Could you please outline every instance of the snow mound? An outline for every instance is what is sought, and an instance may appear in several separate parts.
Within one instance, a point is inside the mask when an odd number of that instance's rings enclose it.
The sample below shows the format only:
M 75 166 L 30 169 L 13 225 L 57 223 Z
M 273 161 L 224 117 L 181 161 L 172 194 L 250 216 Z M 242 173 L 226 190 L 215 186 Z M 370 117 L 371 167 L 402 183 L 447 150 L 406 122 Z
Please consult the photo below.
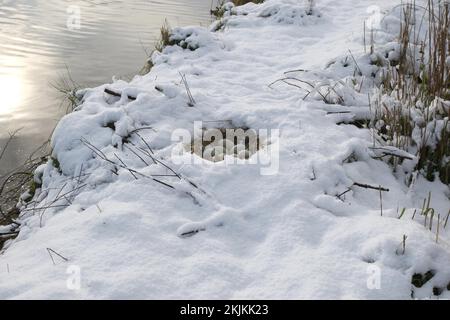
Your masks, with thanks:
M 319 9 L 315 8 L 313 4 L 309 4 L 308 1 L 298 2 L 300 1 L 285 0 L 281 1 L 266 1 L 261 4 L 255 4 L 251 2 L 245 5 L 236 7 L 229 4 L 225 5 L 225 19 L 224 24 L 230 26 L 236 27 L 243 26 L 261 26 L 271 24 L 292 25 L 301 26 L 315 24 L 321 21 L 322 15 Z
M 184 49 L 188 49 L 194 51 L 200 48 L 207 48 L 211 49 L 215 46 L 221 46 L 216 36 L 212 33 L 203 28 L 195 27 L 177 27 L 172 30 L 170 37 L 170 42 L 174 43 Z

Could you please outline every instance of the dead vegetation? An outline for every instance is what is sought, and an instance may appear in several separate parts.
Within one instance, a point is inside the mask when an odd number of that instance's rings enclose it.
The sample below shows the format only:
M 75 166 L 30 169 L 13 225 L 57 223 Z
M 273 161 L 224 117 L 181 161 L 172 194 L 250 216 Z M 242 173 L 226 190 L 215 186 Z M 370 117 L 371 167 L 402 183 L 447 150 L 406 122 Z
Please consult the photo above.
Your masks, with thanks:
M 0 231 L 0 250 L 5 242 L 16 237 L 18 235 L 20 224 L 17 220 L 20 213 L 18 206 L 19 203 L 27 203 L 31 201 L 36 191 L 40 186 L 40 182 L 34 179 L 34 173 L 37 167 L 46 162 L 48 158 L 48 141 L 34 151 L 22 165 L 0 177 L 0 225 L 3 231 Z M 17 130 L 8 139 L 0 154 L 0 164 L 10 142 L 16 137 Z
M 66 72 L 60 75 L 59 79 L 55 82 L 49 84 L 56 90 L 56 91 L 60 93 L 62 97 L 60 107 L 65 107 L 66 113 L 72 112 L 81 102 L 82 98 L 78 92 L 82 87 L 82 86 L 75 81 L 72 76 L 68 67 L 66 65 Z
M 140 75 L 144 75 L 149 73 L 153 67 L 153 64 L 151 56 L 155 51 L 159 52 L 163 52 L 164 48 L 172 44 L 170 39 L 171 33 L 171 28 L 167 20 L 165 20 L 164 24 L 161 26 L 160 31 L 160 35 L 154 47 L 154 48 L 149 55 L 147 60 L 145 64 L 141 70 L 139 72 Z
M 448 2 L 434 3 L 430 0 L 426 8 L 421 8 L 412 3 L 402 5 L 400 33 L 398 39 L 399 48 L 397 59 L 391 59 L 389 66 L 383 68 L 383 78 L 376 97 L 372 103 L 375 118 L 371 125 L 384 142 L 417 155 L 418 161 L 415 170 L 421 172 L 428 180 L 433 181 L 438 176 L 443 183 L 450 183 L 450 125 L 449 121 L 450 113 L 450 11 Z

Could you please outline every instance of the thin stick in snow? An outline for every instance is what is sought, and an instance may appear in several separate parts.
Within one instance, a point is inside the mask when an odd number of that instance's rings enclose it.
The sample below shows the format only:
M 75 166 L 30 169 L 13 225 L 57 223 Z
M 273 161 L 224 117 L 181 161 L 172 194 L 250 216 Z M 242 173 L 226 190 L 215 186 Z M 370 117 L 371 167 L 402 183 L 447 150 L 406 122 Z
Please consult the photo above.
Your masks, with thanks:
M 356 182 L 352 185 L 367 189 L 379 190 L 380 191 L 388 192 L 391 191 L 387 188 L 382 187 L 381 185 L 379 186 L 373 186 L 366 184 L 364 184 Z
M 352 114 L 352 112 L 350 111 L 336 111 L 330 112 L 332 111 L 328 112 L 327 111 L 327 115 L 342 114 Z
M 152 174 L 149 176 L 135 170 L 128 167 L 124 164 L 122 163 L 118 164 L 111 160 L 100 150 L 84 138 L 79 139 L 90 149 L 102 159 L 116 166 L 118 166 L 128 171 L 134 175 L 138 175 L 142 177 L 150 179 L 171 189 L 175 189 L 176 188 L 158 179 L 153 178 Z
M 342 199 L 342 195 L 343 196 L 347 193 L 351 191 L 351 188 L 347 188 L 347 190 L 336 196 L 336 197 L 342 201 L 345 201 Z
M 350 49 L 348 50 L 350 54 L 350 55 L 352 58 L 358 70 L 359 75 L 362 76 L 363 74 L 357 62 Z
M 404 256 L 406 249 L 406 244 L 407 236 L 405 235 L 403 235 L 402 248 L 403 249 L 402 253 Z
M 124 148 L 125 147 L 129 150 L 135 155 L 147 166 L 149 166 L 149 164 L 136 152 L 130 147 L 126 144 L 124 144 Z
M 143 127 L 132 130 L 134 131 L 129 132 L 129 135 L 135 134 L 137 132 L 145 130 L 151 130 L 155 132 L 156 132 L 158 131 L 153 128 L 154 127 L 147 126 L 145 127 Z
M 406 241 L 408 237 L 406 236 L 408 235 L 403 235 L 402 240 L 402 241 L 399 246 L 402 248 L 398 248 L 398 246 L 396 250 L 396 255 L 404 255 L 406 251 Z
M 157 164 L 157 162 L 151 153 L 150 153 L 146 150 L 130 141 L 128 143 L 132 145 L 139 151 L 150 158 L 153 162 L 155 164 Z
M 436 235 L 436 243 L 438 243 L 439 237 L 440 221 L 440 214 L 438 214 L 437 228 Z
M 160 164 L 167 169 L 173 173 L 173 177 L 174 176 L 180 179 L 181 181 L 181 176 L 177 173 L 171 168 L 160 160 L 155 157 L 142 148 L 138 146 L 131 142 L 128 142 L 132 145 L 138 150 L 145 154 L 146 155 L 150 158 L 151 158 L 155 165 L 156 164 Z M 161 176 L 166 176 L 171 177 L 172 175 L 158 175 Z M 154 176 L 159 176 L 157 175 L 151 175 Z
M 9 145 L 17 134 L 22 128 L 20 128 L 11 133 L 9 133 L 9 137 L 4 146 L 1 152 L 0 153 L 0 161 L 4 155 L 5 154 L 7 149 Z
M 116 92 L 110 89 L 106 88 L 105 87 L 104 92 L 110 95 L 118 97 L 122 97 L 122 93 L 120 92 Z M 127 95 L 127 98 L 130 100 L 136 100 L 137 98 L 133 96 L 129 95 Z
M 382 192 L 381 187 L 380 185 L 379 192 L 380 202 L 380 206 L 381 216 L 383 216 L 383 207 L 382 196 Z
M 186 78 L 185 74 L 182 74 L 180 71 L 179 73 L 180 75 L 183 83 L 185 87 L 188 97 L 189 100 L 188 105 L 188 106 L 192 107 L 195 106 L 196 102 L 192 95 L 191 91 Z
M 154 154 L 153 150 L 147 142 L 143 138 L 138 132 L 134 132 L 141 140 L 146 146 L 150 151 L 153 155 Z
M 68 259 L 55 251 L 54 250 L 50 248 L 46 248 L 46 249 L 49 254 L 54 265 L 56 265 L 55 261 L 53 257 L 53 254 L 57 255 L 59 257 L 66 262 L 70 260 Z
M 435 213 L 434 209 L 431 209 L 431 213 L 430 222 L 429 230 L 432 231 L 433 221 Z
M 357 183 L 359 182 L 354 182 L 354 184 L 350 187 L 347 188 L 347 190 L 336 196 L 336 197 L 342 201 L 342 196 L 351 191 L 351 187 L 355 186 L 367 189 L 371 189 L 376 190 L 380 192 L 380 198 L 382 201 L 381 196 L 381 192 L 389 192 L 390 190 L 386 188 L 384 188 L 380 186 L 376 187 L 377 186 L 372 186 L 367 184 Z
M 364 45 L 364 53 L 367 53 L 366 46 L 366 20 L 364 20 L 363 25 L 363 31 L 364 37 L 363 35 Z
M 449 211 L 446 218 L 444 225 L 444 230 L 446 227 L 449 219 L 450 213 L 450 209 Z
M 204 228 L 200 228 L 198 229 L 194 229 L 190 231 L 185 232 L 180 234 L 180 238 L 181 237 L 185 238 L 190 237 L 200 232 L 205 231 L 207 230 Z
M 123 167 L 127 167 L 125 163 L 120 158 L 115 152 L 114 155 L 120 162 L 123 166 Z M 135 179 L 135 180 L 139 180 L 138 179 L 134 173 L 130 170 L 128 170 L 130 173 Z

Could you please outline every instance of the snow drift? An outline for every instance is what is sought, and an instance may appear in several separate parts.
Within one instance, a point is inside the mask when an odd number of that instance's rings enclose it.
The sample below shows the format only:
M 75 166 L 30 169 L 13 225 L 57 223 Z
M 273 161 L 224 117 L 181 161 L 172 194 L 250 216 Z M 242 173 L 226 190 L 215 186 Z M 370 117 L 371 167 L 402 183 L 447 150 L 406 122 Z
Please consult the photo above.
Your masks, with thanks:
M 374 158 L 371 132 L 353 125 L 344 118 L 349 107 L 357 115 L 367 113 L 367 94 L 337 86 L 340 93 L 331 100 L 323 99 L 324 91 L 307 92 L 279 80 L 290 70 L 308 70 L 305 81 L 324 84 L 339 83 L 346 77 L 345 68 L 326 65 L 351 51 L 359 59 L 363 51 L 362 27 L 369 6 L 375 4 L 389 10 L 392 1 L 318 1 L 312 11 L 307 1 L 269 0 L 259 5 L 251 3 L 238 8 L 229 5 L 223 21 L 213 24 L 210 30 L 198 27 L 176 28 L 172 36 L 177 43 L 152 56 L 154 68 L 146 76 L 136 76 L 131 82 L 119 81 L 82 91 L 83 103 L 60 121 L 52 139 L 53 157 L 35 173 L 40 186 L 31 202 L 24 207 L 20 218 L 21 230 L 17 239 L 8 242 L 0 259 L 0 298 L 109 299 L 145 298 L 150 299 L 200 298 L 315 299 L 400 299 L 436 297 L 434 288 L 443 289 L 439 298 L 450 298 L 446 287 L 450 282 L 449 228 L 441 228 L 438 241 L 419 215 L 424 199 L 432 192 L 431 206 L 444 218 L 450 206 L 448 186 L 420 178 L 410 187 L 393 175 L 389 165 Z M 279 146 L 279 169 L 274 175 L 261 175 L 262 162 L 247 164 L 242 158 L 232 165 L 200 159 L 196 153 L 184 152 L 182 164 L 172 161 L 172 152 L 182 144 L 172 136 L 180 128 L 195 135 L 195 121 L 255 129 L 280 130 L 279 138 L 270 142 Z M 420 288 L 412 285 L 412 279 L 429 272 L 434 276 Z M 356 184 L 387 188 L 389 192 L 363 188 Z M 118 98 L 105 93 L 105 88 L 122 94 Z M 190 91 L 186 90 L 179 74 L 185 75 Z M 360 60 L 361 67 L 370 72 L 370 64 Z M 195 104 L 189 105 L 189 93 L 195 98 Z M 80 286 L 69 285 L 76 276 Z M 419 213 L 412 220 L 415 207 Z M 402 207 L 406 211 L 399 220 Z

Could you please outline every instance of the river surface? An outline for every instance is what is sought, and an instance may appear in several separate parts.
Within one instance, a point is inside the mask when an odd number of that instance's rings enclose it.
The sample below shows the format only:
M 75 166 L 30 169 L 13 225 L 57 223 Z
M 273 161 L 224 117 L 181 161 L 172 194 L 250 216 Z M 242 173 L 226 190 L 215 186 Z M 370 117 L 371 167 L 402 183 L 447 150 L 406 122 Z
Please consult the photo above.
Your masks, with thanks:
M 0 155 L 9 133 L 19 129 L 16 138 L 12 140 L 4 156 L 0 161 L 0 175 L 18 166 L 32 151 L 49 137 L 57 122 L 66 111 L 65 105 L 61 105 L 61 96 L 52 85 L 60 82 L 62 76 L 67 78 L 68 70 L 74 81 L 84 87 L 90 87 L 111 81 L 113 76 L 129 79 L 141 69 L 159 36 L 159 29 L 166 19 L 171 26 L 200 25 L 207 26 L 211 21 L 210 13 L 211 0 L 89 0 L 79 1 L 57 0 L 0 0 Z

